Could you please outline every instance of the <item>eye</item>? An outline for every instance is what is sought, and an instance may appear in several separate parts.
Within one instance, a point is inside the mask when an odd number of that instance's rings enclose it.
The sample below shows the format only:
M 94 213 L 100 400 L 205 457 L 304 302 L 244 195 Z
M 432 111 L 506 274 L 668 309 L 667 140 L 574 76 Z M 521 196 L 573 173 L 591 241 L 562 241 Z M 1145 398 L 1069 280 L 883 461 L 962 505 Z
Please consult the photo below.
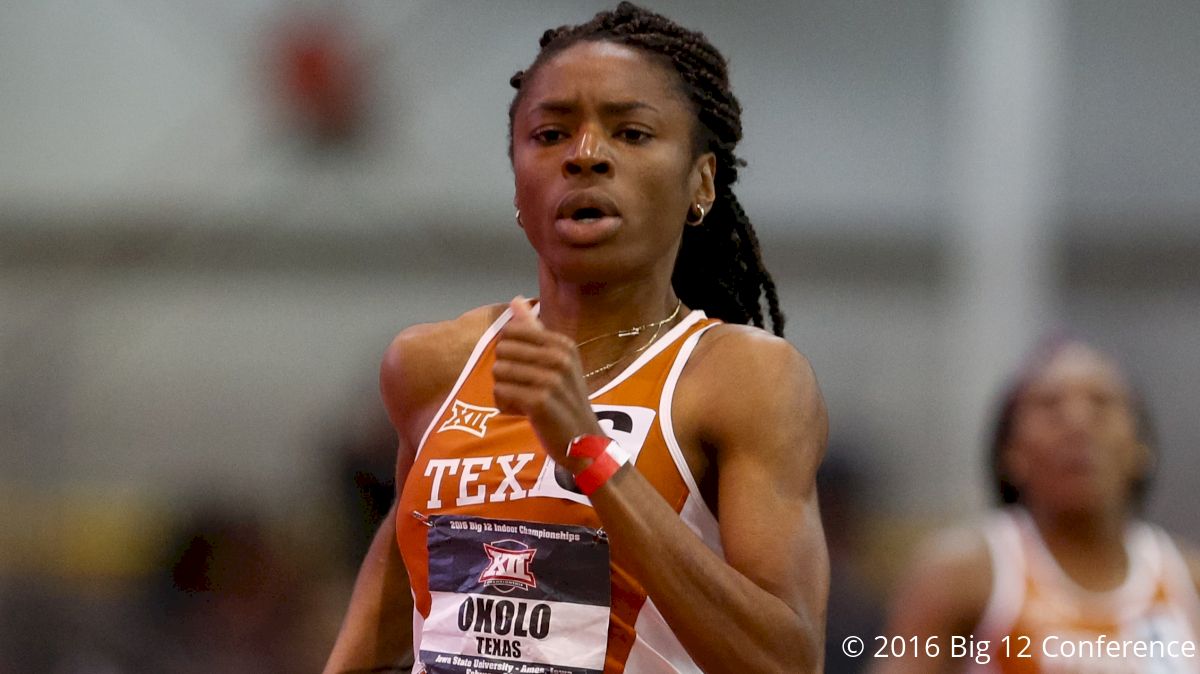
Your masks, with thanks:
M 1056 411 L 1060 406 L 1062 402 L 1062 396 L 1053 392 L 1039 392 L 1029 394 L 1026 400 L 1026 404 L 1031 411 L 1041 413 L 1048 413 Z
M 546 145 L 553 144 L 566 138 L 566 133 L 561 130 L 553 128 L 544 128 L 535 131 L 531 136 L 536 142 Z
M 642 144 L 648 141 L 653 137 L 649 132 L 642 129 L 631 127 L 626 127 L 617 131 L 616 137 L 630 144 Z
M 1119 400 L 1118 396 L 1112 392 L 1102 391 L 1100 392 L 1094 392 L 1091 396 L 1091 402 L 1094 407 L 1101 410 L 1107 410 L 1116 407 Z

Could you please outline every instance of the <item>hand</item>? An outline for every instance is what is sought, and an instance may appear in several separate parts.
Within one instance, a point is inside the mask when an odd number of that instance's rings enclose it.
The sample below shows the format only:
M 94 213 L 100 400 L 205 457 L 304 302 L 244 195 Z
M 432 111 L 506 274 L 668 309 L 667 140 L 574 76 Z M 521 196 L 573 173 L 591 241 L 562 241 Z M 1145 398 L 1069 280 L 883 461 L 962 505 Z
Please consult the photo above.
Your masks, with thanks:
M 493 369 L 495 401 L 502 413 L 523 415 L 529 418 L 544 448 L 554 461 L 576 472 L 583 467 L 579 461 L 565 457 L 568 443 L 580 434 L 603 434 L 589 400 L 578 354 L 573 341 L 566 336 L 547 329 L 532 312 L 526 299 L 519 296 L 509 303 L 514 316 L 500 332 Z

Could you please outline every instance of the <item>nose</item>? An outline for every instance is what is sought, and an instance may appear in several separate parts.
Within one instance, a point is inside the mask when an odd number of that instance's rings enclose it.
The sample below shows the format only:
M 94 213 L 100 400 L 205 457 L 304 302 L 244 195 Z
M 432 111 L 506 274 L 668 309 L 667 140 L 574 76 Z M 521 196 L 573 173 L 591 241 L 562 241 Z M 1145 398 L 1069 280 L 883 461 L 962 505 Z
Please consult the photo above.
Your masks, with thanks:
M 603 134 L 593 129 L 585 129 L 578 136 L 578 140 L 571 145 L 563 163 L 563 173 L 566 177 L 585 175 L 591 173 L 604 175 L 612 172 L 612 166 Z
M 1097 415 L 1097 411 L 1091 401 L 1084 397 L 1076 396 L 1069 396 L 1060 404 L 1059 415 L 1063 422 L 1073 430 L 1084 430 L 1090 428 Z

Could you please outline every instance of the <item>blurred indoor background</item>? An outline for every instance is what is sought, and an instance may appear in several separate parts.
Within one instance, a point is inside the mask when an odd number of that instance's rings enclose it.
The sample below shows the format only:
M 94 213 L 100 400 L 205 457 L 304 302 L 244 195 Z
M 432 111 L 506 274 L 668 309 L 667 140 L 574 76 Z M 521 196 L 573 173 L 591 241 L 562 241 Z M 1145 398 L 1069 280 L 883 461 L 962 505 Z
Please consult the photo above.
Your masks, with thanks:
M 576 2 L 38 0 L 0 3 L 0 673 L 317 672 L 331 645 L 375 517 L 389 505 L 393 442 L 375 391 L 379 357 L 400 328 L 537 291 L 533 257 L 513 220 L 506 133 L 509 75 L 531 62 L 543 29 L 584 20 L 610 3 Z M 646 4 L 706 33 L 731 60 L 734 87 L 745 108 L 741 198 L 756 225 L 788 317 L 788 338 L 813 361 L 828 403 L 833 438 L 822 486 L 835 571 L 829 638 L 876 624 L 879 604 L 916 541 L 933 528 L 975 517 L 990 503 L 982 436 L 997 391 L 1024 351 L 1046 330 L 1071 329 L 1119 355 L 1143 386 L 1159 423 L 1161 463 L 1147 515 L 1179 535 L 1200 541 L 1195 492 L 1200 455 L 1200 104 L 1200 4 L 1192 0 L 839 0 L 724 3 L 656 0 Z

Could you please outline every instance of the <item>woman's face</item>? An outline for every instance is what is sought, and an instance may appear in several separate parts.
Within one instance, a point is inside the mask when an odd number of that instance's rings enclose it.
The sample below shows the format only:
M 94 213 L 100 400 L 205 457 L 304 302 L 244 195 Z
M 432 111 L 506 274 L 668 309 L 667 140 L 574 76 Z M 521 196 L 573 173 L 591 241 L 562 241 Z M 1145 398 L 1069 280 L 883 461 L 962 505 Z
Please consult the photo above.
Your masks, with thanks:
M 566 282 L 581 282 L 637 279 L 658 271 L 670 277 L 689 206 L 694 203 L 712 204 L 715 161 L 710 153 L 693 157 L 692 137 L 695 114 L 677 85 L 677 74 L 663 63 L 637 49 L 609 42 L 583 42 L 570 47 L 541 65 L 524 84 L 513 122 L 513 163 L 516 185 L 516 204 L 525 233 L 545 266 Z
M 1124 509 L 1130 497 L 1130 485 L 1144 472 L 1148 450 L 1140 443 L 1129 389 L 1115 366 L 1102 355 L 1084 345 L 1070 345 L 1058 352 L 1025 388 L 1017 402 L 1012 435 L 1005 453 L 1008 470 L 1024 501 L 1060 512 L 1090 512 L 1113 508 Z

